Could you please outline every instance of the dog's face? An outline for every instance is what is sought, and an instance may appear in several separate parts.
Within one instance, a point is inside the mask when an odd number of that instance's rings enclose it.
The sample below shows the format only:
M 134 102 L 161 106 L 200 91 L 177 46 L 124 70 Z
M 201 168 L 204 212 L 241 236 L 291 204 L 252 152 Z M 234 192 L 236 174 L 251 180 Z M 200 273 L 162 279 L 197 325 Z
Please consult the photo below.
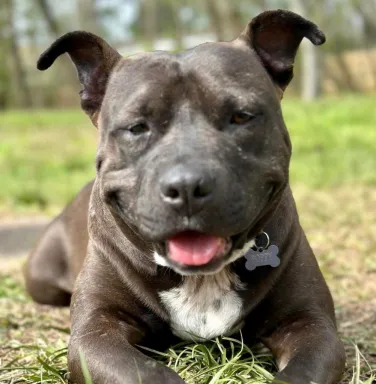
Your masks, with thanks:
M 84 86 L 82 93 L 82 106 L 101 131 L 97 159 L 97 168 L 102 197 L 119 222 L 123 222 L 152 244 L 159 263 L 173 268 L 180 273 L 210 273 L 218 270 L 233 259 L 234 251 L 247 240 L 255 236 L 277 205 L 282 191 L 288 182 L 288 169 L 291 152 L 289 137 L 281 114 L 279 99 L 292 76 L 292 66 L 297 48 L 304 35 L 317 44 L 324 42 L 324 37 L 314 24 L 286 11 L 265 12 L 252 21 L 240 37 L 235 42 L 205 44 L 177 55 L 161 52 L 137 55 L 123 59 L 105 43 L 95 36 L 82 33 L 68 37 L 72 41 L 65 50 L 70 54 L 78 69 L 80 79 Z M 50 61 L 52 56 L 62 53 L 58 41 L 45 56 Z
M 281 114 L 279 101 L 274 85 L 252 50 L 228 44 L 206 44 L 179 55 L 163 53 L 144 54 L 120 61 L 111 76 L 99 118 L 99 126 L 101 136 L 97 161 L 102 165 L 98 173 L 104 198 L 119 215 L 139 231 L 144 238 L 153 242 L 158 253 L 177 268 L 187 270 L 211 270 L 219 267 L 229 259 L 239 237 L 245 238 L 267 211 L 268 206 L 287 182 L 290 153 L 290 144 Z M 186 255 L 168 250 L 175 244 L 173 240 L 198 242 L 198 233 L 212 235 L 211 239 L 199 238 L 210 249 L 204 256 L 197 250 Z

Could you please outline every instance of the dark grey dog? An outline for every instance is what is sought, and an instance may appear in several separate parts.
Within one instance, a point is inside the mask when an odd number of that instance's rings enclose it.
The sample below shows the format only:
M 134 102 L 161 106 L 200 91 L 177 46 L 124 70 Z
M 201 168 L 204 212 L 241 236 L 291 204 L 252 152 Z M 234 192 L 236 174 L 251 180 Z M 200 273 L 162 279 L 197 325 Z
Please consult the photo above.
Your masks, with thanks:
M 275 379 L 296 384 L 312 383 L 335 383 L 340 379 L 345 363 L 344 349 L 337 336 L 332 299 L 300 224 L 289 184 L 290 139 L 281 114 L 280 100 L 293 75 L 294 58 L 304 36 L 317 45 L 324 43 L 325 36 L 314 24 L 291 12 L 277 10 L 265 12 L 253 19 L 239 38 L 232 42 L 205 44 L 179 54 L 157 52 L 124 58 L 99 37 L 85 32 L 72 32 L 58 39 L 39 59 L 38 68 L 45 71 L 60 54 L 68 53 L 77 68 L 83 88 L 81 92 L 82 107 L 99 130 L 100 138 L 97 156 L 97 177 L 94 184 L 89 184 L 51 225 L 30 258 L 26 270 L 27 288 L 35 300 L 46 304 L 67 305 L 74 287 L 71 309 L 72 333 L 69 349 L 69 366 L 72 382 L 83 383 L 80 354 L 84 356 L 94 383 L 184 383 L 177 374 L 147 357 L 135 347 L 139 344 L 161 349 L 176 341 L 175 337 L 201 340 L 235 332 L 241 328 L 245 343 L 262 340 L 275 355 L 280 371 Z M 266 266 L 264 256 L 261 264 L 251 271 L 247 269 L 245 255 L 255 244 L 255 239 L 263 231 L 269 235 L 271 243 L 279 249 L 280 265 Z

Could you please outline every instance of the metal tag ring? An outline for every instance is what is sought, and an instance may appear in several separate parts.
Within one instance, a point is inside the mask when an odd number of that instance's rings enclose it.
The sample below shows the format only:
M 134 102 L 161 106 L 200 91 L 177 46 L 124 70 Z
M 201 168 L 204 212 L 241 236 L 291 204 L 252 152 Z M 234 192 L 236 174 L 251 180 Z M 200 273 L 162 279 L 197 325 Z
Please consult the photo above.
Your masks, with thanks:
M 257 240 L 256 243 L 256 247 L 266 249 L 270 246 L 270 239 L 269 235 L 265 232 L 264 231 L 257 236 L 258 238 L 262 236 L 263 235 L 265 236 L 266 240 L 266 245 L 261 245 L 257 244 Z

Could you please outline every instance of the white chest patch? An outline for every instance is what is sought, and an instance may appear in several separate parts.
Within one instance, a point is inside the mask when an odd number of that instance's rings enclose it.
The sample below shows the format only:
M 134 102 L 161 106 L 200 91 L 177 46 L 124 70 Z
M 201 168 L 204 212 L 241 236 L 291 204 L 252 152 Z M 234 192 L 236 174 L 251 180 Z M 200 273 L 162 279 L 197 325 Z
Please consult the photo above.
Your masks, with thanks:
M 242 311 L 242 301 L 234 289 L 245 289 L 237 276 L 226 267 L 219 272 L 212 275 L 198 276 L 185 276 L 183 284 L 168 291 L 164 291 L 159 294 L 162 302 L 165 306 L 170 316 L 170 324 L 175 335 L 186 340 L 195 340 L 210 339 L 222 335 L 227 335 L 236 331 L 235 327 L 239 321 Z

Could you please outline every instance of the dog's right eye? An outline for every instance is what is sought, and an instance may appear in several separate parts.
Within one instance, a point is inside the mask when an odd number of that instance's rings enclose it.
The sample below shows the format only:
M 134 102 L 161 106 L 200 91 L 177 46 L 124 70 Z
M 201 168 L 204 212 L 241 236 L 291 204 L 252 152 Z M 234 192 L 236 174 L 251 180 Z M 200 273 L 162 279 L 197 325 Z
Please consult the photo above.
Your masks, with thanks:
M 126 128 L 127 131 L 134 135 L 140 135 L 145 133 L 149 131 L 149 128 L 147 124 L 142 122 L 135 124 L 130 126 Z
M 255 116 L 252 114 L 247 112 L 239 111 L 233 114 L 231 118 L 230 123 L 234 125 L 243 125 L 249 123 Z

